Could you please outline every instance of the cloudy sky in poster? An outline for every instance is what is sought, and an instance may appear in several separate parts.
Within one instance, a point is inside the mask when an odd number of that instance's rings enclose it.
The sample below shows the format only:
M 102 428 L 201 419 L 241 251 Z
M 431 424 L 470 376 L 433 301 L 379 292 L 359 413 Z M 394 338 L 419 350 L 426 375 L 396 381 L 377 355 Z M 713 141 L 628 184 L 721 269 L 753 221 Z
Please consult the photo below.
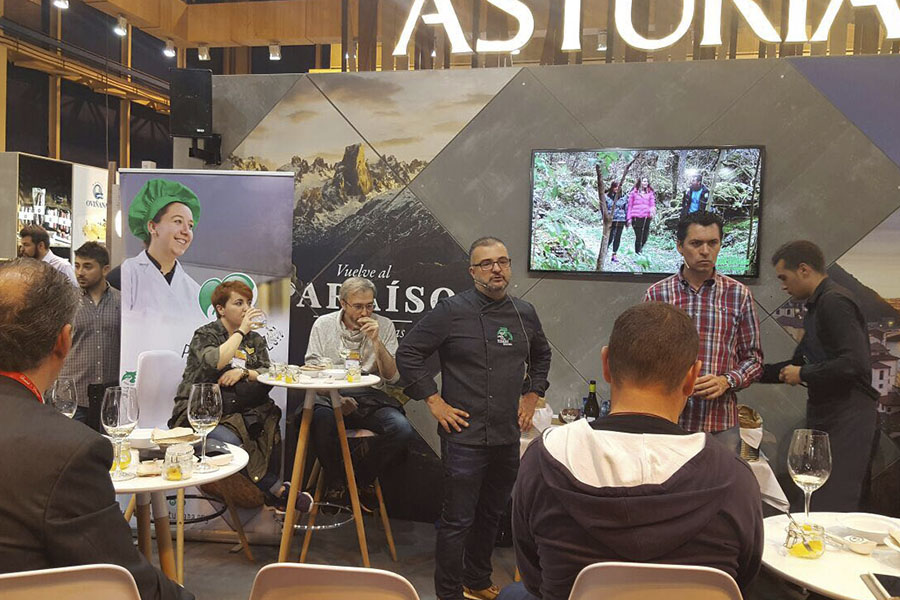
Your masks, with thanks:
M 897 210 L 838 260 L 838 264 L 853 275 L 864 284 L 875 290 L 884 298 L 900 298 L 900 210 Z

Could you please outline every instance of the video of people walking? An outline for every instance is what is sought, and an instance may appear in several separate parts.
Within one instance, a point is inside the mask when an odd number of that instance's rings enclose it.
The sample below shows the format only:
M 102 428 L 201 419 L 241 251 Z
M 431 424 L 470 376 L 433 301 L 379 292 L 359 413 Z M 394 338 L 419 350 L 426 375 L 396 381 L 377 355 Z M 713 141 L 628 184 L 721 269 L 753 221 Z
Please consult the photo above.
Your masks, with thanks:
M 529 271 L 590 272 L 644 274 L 672 274 L 682 266 L 682 259 L 676 244 L 676 227 L 681 218 L 698 211 L 717 213 L 725 222 L 716 269 L 727 276 L 758 277 L 758 241 L 764 148 L 731 146 L 653 149 L 537 150 L 532 151 L 531 224 Z

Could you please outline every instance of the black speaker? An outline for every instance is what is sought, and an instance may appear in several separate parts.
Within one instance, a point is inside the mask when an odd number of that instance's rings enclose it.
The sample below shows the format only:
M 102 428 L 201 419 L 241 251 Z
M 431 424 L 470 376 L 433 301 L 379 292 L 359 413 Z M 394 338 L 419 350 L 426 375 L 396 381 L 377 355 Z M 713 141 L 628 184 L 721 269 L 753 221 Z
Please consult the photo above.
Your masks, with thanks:
M 169 72 L 170 76 L 170 135 L 174 137 L 207 137 L 212 135 L 212 71 L 207 69 L 181 69 L 171 68 Z

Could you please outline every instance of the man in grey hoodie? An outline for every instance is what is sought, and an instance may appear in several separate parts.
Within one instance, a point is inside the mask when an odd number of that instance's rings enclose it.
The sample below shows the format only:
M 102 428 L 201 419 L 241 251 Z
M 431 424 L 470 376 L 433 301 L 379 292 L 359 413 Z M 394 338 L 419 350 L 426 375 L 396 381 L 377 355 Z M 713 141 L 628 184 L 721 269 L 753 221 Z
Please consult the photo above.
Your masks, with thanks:
M 513 535 L 522 583 L 504 588 L 501 599 L 566 600 L 578 573 L 587 565 L 607 560 L 710 566 L 725 571 L 744 589 L 759 571 L 763 545 L 763 530 L 760 489 L 747 464 L 705 432 L 690 433 L 677 426 L 679 416 L 700 372 L 697 329 L 683 311 L 664 303 L 652 302 L 628 308 L 616 321 L 607 347 L 602 350 L 603 376 L 611 385 L 611 415 L 588 424 L 585 419 L 548 431 L 530 446 L 523 457 L 513 496 Z

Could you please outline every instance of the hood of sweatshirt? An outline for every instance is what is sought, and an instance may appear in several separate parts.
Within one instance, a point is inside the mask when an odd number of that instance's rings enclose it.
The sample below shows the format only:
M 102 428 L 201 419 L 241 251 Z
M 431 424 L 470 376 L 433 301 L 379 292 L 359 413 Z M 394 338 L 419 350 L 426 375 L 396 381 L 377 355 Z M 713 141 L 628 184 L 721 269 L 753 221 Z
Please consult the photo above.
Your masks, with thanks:
M 594 430 L 583 420 L 546 432 L 539 446 L 539 463 L 543 479 L 559 504 L 590 535 L 629 560 L 646 562 L 665 555 L 694 537 L 719 511 L 737 474 L 736 456 L 709 445 L 717 443 L 704 433 L 684 435 L 640 434 Z

